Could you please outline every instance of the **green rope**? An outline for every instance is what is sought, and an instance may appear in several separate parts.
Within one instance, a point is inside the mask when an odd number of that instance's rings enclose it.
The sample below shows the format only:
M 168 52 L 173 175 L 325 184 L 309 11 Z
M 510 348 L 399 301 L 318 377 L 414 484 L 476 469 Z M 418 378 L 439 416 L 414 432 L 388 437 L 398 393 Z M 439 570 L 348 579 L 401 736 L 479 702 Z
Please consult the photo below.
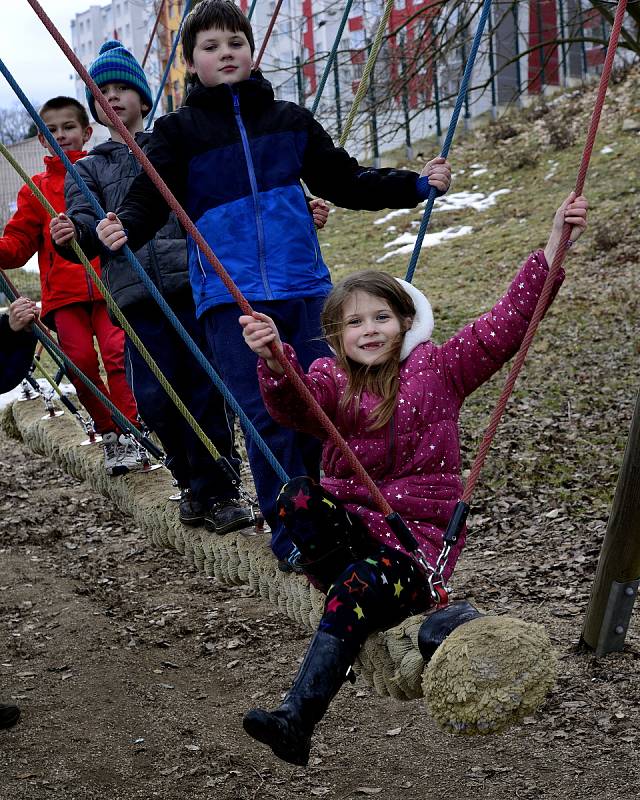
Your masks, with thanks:
M 362 77 L 348 116 L 341 136 L 339 142 L 340 147 L 344 147 L 359 108 L 361 102 L 369 86 L 369 78 L 375 64 L 384 36 L 394 4 L 394 0 L 386 0 L 385 8 L 376 33 L 363 73 Z
M 178 410 L 184 417 L 213 458 L 217 459 L 221 456 L 209 438 L 170 384 L 117 305 L 111 294 L 74 238 L 70 245 L 80 260 L 85 269 L 101 292 L 109 308 L 113 313 L 124 330 Z M 58 215 L 47 199 L 4 145 L 0 141 L 0 151 L 20 176 L 52 218 Z

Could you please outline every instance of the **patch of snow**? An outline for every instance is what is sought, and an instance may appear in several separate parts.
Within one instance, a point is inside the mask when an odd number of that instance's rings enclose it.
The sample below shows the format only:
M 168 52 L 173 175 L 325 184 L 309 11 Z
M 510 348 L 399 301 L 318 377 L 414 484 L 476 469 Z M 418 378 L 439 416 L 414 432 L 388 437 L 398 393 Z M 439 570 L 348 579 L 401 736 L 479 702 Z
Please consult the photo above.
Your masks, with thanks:
M 437 245 L 447 240 L 466 235 L 473 231 L 472 226 L 455 226 L 436 233 L 426 234 L 422 243 L 422 249 L 428 247 Z M 377 259 L 378 264 L 396 255 L 412 253 L 418 236 L 408 233 L 404 233 L 392 241 L 385 244 L 384 248 L 394 247 L 401 244 L 400 247 L 384 255 Z
M 613 152 L 614 152 L 614 148 L 608 145 L 603 147 L 600 151 L 601 154 L 609 154 Z
M 392 232 L 396 230 L 397 230 L 397 226 L 393 225 L 391 225 L 386 228 L 386 229 L 388 232 Z
M 488 168 L 484 167 L 480 167 L 480 168 L 474 170 L 471 174 L 472 177 L 475 177 L 484 174 L 488 172 Z
M 399 215 L 411 213 L 412 209 L 398 209 L 390 212 L 383 217 L 375 220 L 373 224 L 378 225 L 383 224 Z
M 445 195 L 437 200 L 434 206 L 434 211 L 452 211 L 467 208 L 472 208 L 479 211 L 483 211 L 495 205 L 498 196 L 512 192 L 507 188 L 497 190 L 486 196 L 480 192 L 469 192 L 465 191 Z

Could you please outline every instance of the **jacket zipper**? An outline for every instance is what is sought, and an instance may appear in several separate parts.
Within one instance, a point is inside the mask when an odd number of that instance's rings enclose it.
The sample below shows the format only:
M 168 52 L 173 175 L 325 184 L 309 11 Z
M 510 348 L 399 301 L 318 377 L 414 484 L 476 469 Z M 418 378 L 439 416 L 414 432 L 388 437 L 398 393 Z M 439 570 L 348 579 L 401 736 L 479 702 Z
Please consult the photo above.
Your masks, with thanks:
M 263 221 L 262 219 L 255 173 L 246 130 L 240 114 L 240 108 L 239 97 L 236 91 L 231 89 L 233 98 L 234 112 L 241 137 L 253 198 L 256 221 L 259 263 L 261 276 L 266 295 L 269 300 L 273 299 L 273 294 L 268 280 L 266 266 Z

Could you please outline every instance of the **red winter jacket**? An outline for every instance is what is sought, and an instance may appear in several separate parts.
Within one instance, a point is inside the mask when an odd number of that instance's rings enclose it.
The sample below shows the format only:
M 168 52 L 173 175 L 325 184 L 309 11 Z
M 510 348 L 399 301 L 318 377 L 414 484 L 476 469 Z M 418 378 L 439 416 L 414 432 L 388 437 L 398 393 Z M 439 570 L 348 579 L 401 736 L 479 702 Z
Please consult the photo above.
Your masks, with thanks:
M 529 257 L 500 301 L 489 311 L 439 346 L 428 340 L 433 322 L 429 302 L 421 320 L 429 319 L 424 336 L 413 336 L 418 314 L 404 341 L 411 335 L 410 352 L 400 364 L 398 402 L 390 423 L 381 429 L 369 431 L 370 414 L 380 401 L 366 392 L 361 398 L 358 418 L 339 410 L 339 400 L 346 387 L 346 376 L 333 358 L 317 359 L 305 377 L 289 344 L 284 349 L 317 401 L 333 421 L 393 509 L 403 517 L 432 565 L 440 552 L 446 527 L 462 491 L 458 416 L 463 401 L 515 354 L 523 339 L 549 269 L 542 250 Z M 364 521 L 372 537 L 396 549 L 403 550 L 382 515 L 373 504 L 368 491 L 353 474 L 351 468 L 291 386 L 288 377 L 274 373 L 259 358 L 258 371 L 262 395 L 269 413 L 280 424 L 301 429 L 324 440 L 322 485 Z M 448 578 L 464 545 L 464 533 L 453 548 L 444 575 Z
M 20 189 L 17 199 L 17 210 L 7 224 L 0 240 L 0 267 L 7 269 L 22 267 L 37 251 L 42 294 L 42 317 L 47 324 L 53 323 L 46 317 L 58 308 L 75 303 L 102 300 L 102 296 L 93 282 L 87 275 L 83 266 L 66 260 L 55 251 L 49 232 L 50 216 L 26 184 Z M 64 185 L 66 171 L 59 157 L 45 156 L 46 171 L 33 176 L 33 180 L 57 212 L 65 212 Z M 74 151 L 66 153 L 72 163 L 86 155 L 85 151 Z M 100 275 L 99 258 L 91 262 Z

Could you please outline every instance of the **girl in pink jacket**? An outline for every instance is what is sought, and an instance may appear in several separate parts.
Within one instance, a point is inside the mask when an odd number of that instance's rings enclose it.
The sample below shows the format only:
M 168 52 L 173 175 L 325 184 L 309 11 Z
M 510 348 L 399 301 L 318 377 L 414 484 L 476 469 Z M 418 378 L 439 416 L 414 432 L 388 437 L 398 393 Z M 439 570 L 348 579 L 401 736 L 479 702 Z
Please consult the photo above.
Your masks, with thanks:
M 258 370 L 264 404 L 277 422 L 326 439 L 326 434 L 294 390 L 268 346 L 282 347 L 310 390 L 378 486 L 390 506 L 402 516 L 432 566 L 441 550 L 445 528 L 462 493 L 458 419 L 461 402 L 516 354 L 528 326 L 566 222 L 572 225 L 571 244 L 586 227 L 587 202 L 572 193 L 557 211 L 546 249 L 532 253 L 495 307 L 439 346 L 430 341 L 434 318 L 427 298 L 410 284 L 377 271 L 357 272 L 335 286 L 326 301 L 322 319 L 324 334 L 336 357 L 316 359 L 305 376 L 290 345 L 281 343 L 273 320 L 262 314 L 240 317 L 246 342 L 260 358 Z M 374 631 L 394 626 L 410 615 L 425 611 L 432 603 L 426 578 L 403 548 L 347 462 L 331 442 L 325 440 L 321 486 L 307 477 L 294 478 L 282 489 L 277 510 L 301 554 L 301 564 L 312 581 L 327 591 L 324 613 L 292 687 L 281 706 L 271 713 L 256 708 L 244 715 L 244 729 L 289 763 L 307 765 L 312 732 L 346 677 L 364 641 Z M 444 577 L 449 578 L 465 540 L 464 530 L 450 555 Z

